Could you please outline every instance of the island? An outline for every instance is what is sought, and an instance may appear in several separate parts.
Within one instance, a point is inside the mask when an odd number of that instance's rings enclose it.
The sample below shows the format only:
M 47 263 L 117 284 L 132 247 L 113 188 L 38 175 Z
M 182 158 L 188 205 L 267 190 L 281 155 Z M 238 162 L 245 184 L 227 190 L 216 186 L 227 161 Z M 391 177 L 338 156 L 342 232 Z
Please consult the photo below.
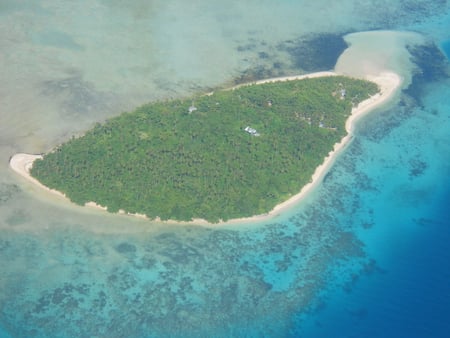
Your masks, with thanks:
M 136 215 L 152 219 L 182 222 L 202 221 L 214 223 L 272 214 L 282 206 L 298 199 L 322 175 L 337 152 L 348 142 L 354 118 L 388 99 L 400 83 L 399 77 L 392 73 L 384 73 L 367 81 L 327 72 L 305 76 L 268 80 L 189 98 L 156 102 L 144 105 L 129 113 L 124 113 L 103 123 L 98 123 L 81 137 L 74 137 L 44 155 L 15 154 L 9 163 L 13 169 L 34 182 L 66 197 L 76 204 L 100 207 L 108 211 Z

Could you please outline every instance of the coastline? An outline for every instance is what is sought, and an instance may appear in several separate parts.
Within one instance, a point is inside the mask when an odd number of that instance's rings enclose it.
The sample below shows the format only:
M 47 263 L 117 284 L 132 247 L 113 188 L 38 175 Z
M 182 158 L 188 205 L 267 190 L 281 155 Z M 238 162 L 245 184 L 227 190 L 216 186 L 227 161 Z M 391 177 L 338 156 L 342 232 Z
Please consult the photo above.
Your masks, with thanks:
M 65 198 L 68 198 L 62 192 L 52 189 L 51 189 L 44 185 L 35 178 L 31 176 L 30 171 L 35 160 L 44 158 L 42 155 L 38 155 L 22 153 L 17 153 L 11 157 L 9 162 L 11 169 L 30 182 L 41 188 L 58 196 Z
M 353 108 L 349 117 L 346 122 L 345 126 L 347 134 L 340 142 L 335 144 L 333 149 L 324 160 L 316 169 L 309 183 L 304 186 L 299 193 L 292 196 L 287 200 L 275 206 L 272 210 L 265 214 L 233 219 L 216 223 L 211 223 L 203 219 L 194 219 L 191 221 L 179 221 L 171 220 L 163 221 L 158 218 L 154 219 L 150 219 L 146 215 L 126 213 L 121 209 L 118 214 L 138 217 L 157 222 L 161 222 L 171 224 L 201 225 L 210 226 L 225 225 L 246 222 L 254 222 L 267 220 L 280 214 L 280 212 L 293 206 L 306 196 L 321 180 L 334 162 L 337 156 L 351 140 L 356 120 L 367 113 L 385 103 L 391 99 L 401 85 L 402 81 L 399 75 L 395 73 L 386 71 L 376 75 L 365 76 L 364 79 L 375 83 L 380 87 L 380 92 L 363 101 Z M 44 157 L 41 155 L 36 155 L 21 153 L 17 153 L 11 157 L 10 162 L 11 169 L 30 182 L 51 193 L 69 200 L 64 194 L 59 191 L 48 188 L 30 175 L 30 171 L 35 160 Z M 236 86 L 230 89 L 253 84 L 304 79 L 340 75 L 339 73 L 331 72 L 317 72 L 303 75 L 267 79 Z M 105 211 L 108 209 L 93 202 L 87 202 L 85 206 Z
M 254 82 L 240 84 L 235 86 L 229 89 L 234 89 L 239 88 L 244 86 L 248 86 L 256 84 L 261 84 L 274 82 L 278 82 L 296 80 L 301 80 L 303 79 L 314 78 L 331 76 L 335 76 L 342 75 L 332 71 L 323 71 L 319 72 L 311 73 L 306 74 L 290 76 L 272 78 L 254 81 Z
M 345 127 L 347 134 L 340 142 L 335 144 L 333 150 L 325 157 L 323 162 L 316 169 L 309 183 L 302 187 L 301 191 L 283 202 L 277 205 L 268 213 L 254 216 L 234 219 L 224 222 L 218 224 L 231 224 L 245 222 L 252 222 L 263 221 L 274 217 L 278 215 L 283 211 L 293 206 L 306 197 L 309 192 L 319 184 L 334 162 L 343 149 L 347 146 L 352 139 L 355 123 L 358 119 L 371 111 L 387 102 L 393 97 L 397 90 L 402 85 L 402 80 L 398 74 L 389 71 L 385 71 L 377 75 L 367 75 L 364 79 L 375 83 L 380 87 L 380 92 L 366 100 L 361 102 L 357 106 L 352 109 L 351 114 L 346 121 Z M 333 72 L 320 72 L 299 76 L 280 78 L 281 81 L 326 76 L 341 75 Z M 267 79 L 256 83 L 263 83 L 277 81 L 279 79 Z
M 341 151 L 348 145 L 352 138 L 355 124 L 357 120 L 369 112 L 385 103 L 391 99 L 401 84 L 401 79 L 399 75 L 391 72 L 384 72 L 377 76 L 367 76 L 366 80 L 374 82 L 380 87 L 380 93 L 376 94 L 368 99 L 358 104 L 358 106 L 353 108 L 349 117 L 346 122 L 345 126 L 347 134 L 340 142 L 335 144 L 333 149 L 324 160 L 322 164 L 317 167 L 311 179 L 311 182 L 304 186 L 299 193 L 293 196 L 284 202 L 277 205 L 273 210 L 269 212 L 267 216 L 274 216 L 278 214 L 282 211 L 294 205 L 306 196 L 323 178 L 330 168 Z

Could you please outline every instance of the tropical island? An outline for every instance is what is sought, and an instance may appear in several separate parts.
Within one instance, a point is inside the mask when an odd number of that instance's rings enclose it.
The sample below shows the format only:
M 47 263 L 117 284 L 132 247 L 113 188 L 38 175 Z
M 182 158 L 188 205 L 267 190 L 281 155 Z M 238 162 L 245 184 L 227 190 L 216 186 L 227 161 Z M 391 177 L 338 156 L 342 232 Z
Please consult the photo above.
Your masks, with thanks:
M 374 82 L 326 73 L 322 76 L 286 81 L 273 81 L 236 87 L 190 98 L 150 103 L 100 124 L 79 137 L 74 137 L 43 156 L 35 156 L 25 169 L 44 186 L 62 193 L 73 202 L 80 205 L 93 204 L 104 207 L 107 211 L 139 215 L 152 219 L 183 221 L 199 219 L 214 223 L 268 213 L 281 203 L 289 199 L 310 182 L 316 169 L 348 133 L 348 119 L 361 103 L 384 97 L 380 87 Z

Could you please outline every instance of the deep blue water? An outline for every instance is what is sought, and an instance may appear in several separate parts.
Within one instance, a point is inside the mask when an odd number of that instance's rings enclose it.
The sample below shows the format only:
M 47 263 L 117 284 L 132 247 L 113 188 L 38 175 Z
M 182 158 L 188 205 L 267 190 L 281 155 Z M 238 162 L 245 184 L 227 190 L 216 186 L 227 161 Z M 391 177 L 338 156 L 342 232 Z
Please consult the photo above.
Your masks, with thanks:
M 448 282 L 450 275 L 449 261 L 450 257 L 448 244 L 450 239 L 448 217 L 449 195 L 448 191 L 434 199 L 434 210 L 423 221 L 412 220 L 402 225 L 414 231 L 413 235 L 403 232 L 394 233 L 394 246 L 389 246 L 389 258 L 382 263 L 377 260 L 377 269 L 357 281 L 344 291 L 337 291 L 327 300 L 325 308 L 308 318 L 308 327 L 298 331 L 306 337 L 448 337 L 450 330 L 449 316 L 450 296 L 450 287 Z M 373 244 L 372 250 L 379 251 L 379 255 L 384 255 L 384 245 L 378 240 Z M 393 227 L 397 225 L 386 216 L 384 225 L 377 222 L 377 226 Z M 305 324 L 300 321 L 300 328 Z M 382 241 L 387 239 L 382 237 Z

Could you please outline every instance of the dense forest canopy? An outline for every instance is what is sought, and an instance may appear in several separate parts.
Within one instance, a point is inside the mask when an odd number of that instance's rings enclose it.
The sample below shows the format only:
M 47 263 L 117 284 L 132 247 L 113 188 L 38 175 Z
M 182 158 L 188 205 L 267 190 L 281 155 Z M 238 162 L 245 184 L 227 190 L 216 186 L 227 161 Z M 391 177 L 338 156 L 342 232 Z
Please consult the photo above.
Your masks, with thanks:
M 353 106 L 379 91 L 375 83 L 339 76 L 326 77 L 251 85 L 187 99 L 150 103 L 98 125 L 81 137 L 73 138 L 34 163 L 31 174 L 46 186 L 60 191 L 78 205 L 93 201 L 107 208 L 111 212 L 123 211 L 144 214 L 151 218 L 156 218 L 188 221 L 195 217 L 214 222 L 266 213 L 276 205 L 297 193 L 310 181 L 315 169 L 346 133 L 344 126 Z

